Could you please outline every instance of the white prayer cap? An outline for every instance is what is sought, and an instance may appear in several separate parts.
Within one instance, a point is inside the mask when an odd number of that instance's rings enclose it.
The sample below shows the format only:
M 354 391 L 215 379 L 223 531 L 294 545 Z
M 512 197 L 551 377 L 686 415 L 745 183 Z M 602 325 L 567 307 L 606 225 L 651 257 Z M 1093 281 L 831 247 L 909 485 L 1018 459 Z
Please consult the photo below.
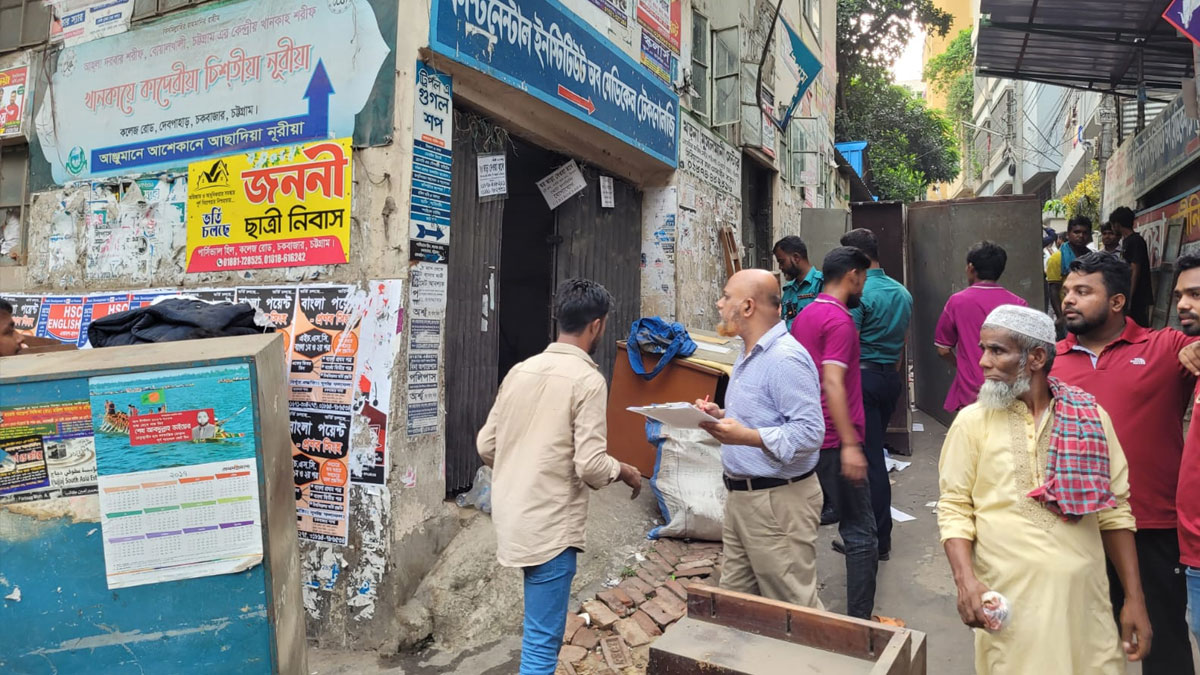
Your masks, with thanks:
M 1053 345 L 1056 341 L 1056 334 L 1054 322 L 1046 313 L 1027 307 L 1010 304 L 1006 304 L 995 308 L 986 318 L 983 325 L 1006 329 L 1039 341 Z

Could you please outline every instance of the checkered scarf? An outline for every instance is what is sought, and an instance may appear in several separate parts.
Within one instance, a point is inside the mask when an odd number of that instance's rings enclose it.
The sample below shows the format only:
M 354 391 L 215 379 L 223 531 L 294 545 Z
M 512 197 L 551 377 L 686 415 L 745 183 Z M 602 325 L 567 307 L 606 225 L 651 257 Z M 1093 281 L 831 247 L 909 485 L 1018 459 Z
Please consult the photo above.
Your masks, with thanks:
M 1085 515 L 1116 506 L 1117 502 L 1110 485 L 1109 453 L 1105 435 L 1095 398 L 1082 390 L 1050 376 L 1048 380 L 1053 400 L 1053 416 L 1047 463 L 1045 484 L 1026 495 L 1038 501 L 1065 520 L 1074 521 Z

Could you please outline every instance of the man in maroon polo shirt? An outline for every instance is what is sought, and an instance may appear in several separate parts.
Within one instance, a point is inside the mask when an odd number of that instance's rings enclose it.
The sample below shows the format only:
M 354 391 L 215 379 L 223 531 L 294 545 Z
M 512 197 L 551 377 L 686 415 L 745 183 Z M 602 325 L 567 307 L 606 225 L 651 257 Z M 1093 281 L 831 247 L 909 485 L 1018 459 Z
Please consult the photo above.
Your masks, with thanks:
M 1197 640 L 1200 641 L 1200 389 L 1194 393 L 1192 416 L 1185 443 L 1178 482 L 1177 503 L 1179 527 L 1180 561 L 1185 565 L 1191 629 Z M 1184 333 L 1190 336 L 1200 336 L 1200 255 L 1190 254 L 1178 258 L 1175 263 L 1179 276 L 1174 291 L 1180 323 Z M 1192 348 L 1193 373 L 1195 371 L 1196 349 Z
M 1145 601 L 1154 631 L 1154 647 L 1143 663 L 1144 675 L 1193 673 L 1193 664 L 1186 620 L 1186 583 L 1179 561 L 1176 507 L 1176 492 L 1183 446 L 1181 421 L 1197 379 L 1180 363 L 1179 352 L 1195 340 L 1174 329 L 1152 331 L 1141 327 L 1125 315 L 1131 284 L 1130 266 L 1114 254 L 1095 252 L 1073 260 L 1064 283 L 1063 312 L 1069 336 L 1059 343 L 1051 375 L 1091 393 L 1112 418 L 1113 425 L 1129 462 L 1132 508 L 1138 527 L 1135 537 Z M 1114 610 L 1118 615 L 1125 599 L 1111 563 L 1108 570 Z

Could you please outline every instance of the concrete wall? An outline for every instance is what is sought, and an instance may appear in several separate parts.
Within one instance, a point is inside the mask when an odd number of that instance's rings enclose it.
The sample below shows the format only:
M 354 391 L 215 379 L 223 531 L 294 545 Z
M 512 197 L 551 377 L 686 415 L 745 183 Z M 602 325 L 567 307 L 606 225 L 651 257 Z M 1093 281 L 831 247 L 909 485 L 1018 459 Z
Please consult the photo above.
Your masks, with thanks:
M 49 294 L 336 282 L 363 285 L 371 279 L 402 279 L 409 286 L 409 218 L 416 60 L 423 59 L 454 77 L 454 100 L 482 111 L 515 134 L 627 179 L 643 191 L 643 313 L 675 318 L 691 326 L 711 329 L 716 323 L 714 306 L 726 275 L 717 233 L 728 226 L 739 243 L 742 214 L 740 177 L 732 182 L 712 178 L 699 166 L 676 171 L 591 126 L 484 75 L 429 52 L 429 3 L 403 3 L 395 37 L 395 92 L 389 144 L 354 150 L 350 260 L 348 264 L 185 275 L 185 228 L 180 215 L 162 203 L 146 202 L 137 191 L 117 195 L 105 182 L 62 185 L 34 194 L 27 226 L 28 258 L 25 266 L 0 267 L 0 287 L 6 292 Z M 391 646 L 398 631 L 397 613 L 459 529 L 453 507 L 444 503 L 444 369 L 438 371 L 443 388 L 438 434 L 408 438 L 405 427 L 405 368 L 398 365 L 391 380 L 393 404 L 387 429 L 391 469 L 386 486 L 351 486 L 349 541 L 345 547 L 301 541 L 301 572 L 309 638 L 321 645 L 365 650 Z M 826 66 L 797 114 L 816 118 L 821 148 L 832 158 L 833 95 L 836 79 L 834 48 L 836 2 L 822 1 L 822 36 L 814 36 L 792 5 L 784 9 L 793 26 L 803 26 L 805 38 Z M 155 223 L 151 246 L 98 248 L 89 241 L 86 201 L 110 198 L 109 217 Z M 782 181 L 777 160 L 755 150 L 774 173 L 772 238 L 802 232 L 801 209 L 816 202 L 820 182 Z M 747 45 L 760 45 L 768 23 L 761 18 L 774 4 L 765 0 L 693 0 L 713 13 L 746 27 Z M 586 0 L 563 0 L 565 4 L 626 53 L 640 60 L 637 19 L 622 26 Z M 743 150 L 707 132 L 706 152 L 743 159 Z M 683 1 L 681 66 L 690 58 L 691 2 Z M 403 340 L 395 363 L 407 363 L 407 340 Z M 775 157 L 783 157 L 783 137 L 779 137 Z

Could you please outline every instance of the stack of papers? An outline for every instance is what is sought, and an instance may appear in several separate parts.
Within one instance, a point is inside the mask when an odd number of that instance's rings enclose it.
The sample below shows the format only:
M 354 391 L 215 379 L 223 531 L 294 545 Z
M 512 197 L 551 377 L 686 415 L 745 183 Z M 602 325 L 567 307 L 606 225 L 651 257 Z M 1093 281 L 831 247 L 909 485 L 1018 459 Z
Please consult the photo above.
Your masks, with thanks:
M 636 413 L 674 427 L 689 429 L 698 429 L 701 422 L 717 422 L 718 420 L 697 408 L 693 404 L 678 402 L 640 406 L 627 407 L 628 411 Z

